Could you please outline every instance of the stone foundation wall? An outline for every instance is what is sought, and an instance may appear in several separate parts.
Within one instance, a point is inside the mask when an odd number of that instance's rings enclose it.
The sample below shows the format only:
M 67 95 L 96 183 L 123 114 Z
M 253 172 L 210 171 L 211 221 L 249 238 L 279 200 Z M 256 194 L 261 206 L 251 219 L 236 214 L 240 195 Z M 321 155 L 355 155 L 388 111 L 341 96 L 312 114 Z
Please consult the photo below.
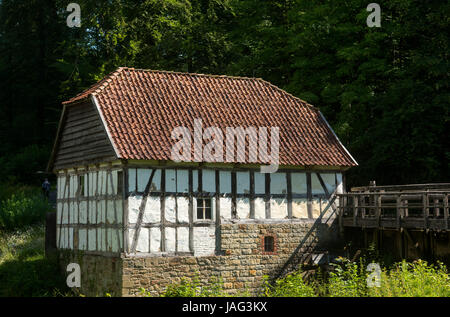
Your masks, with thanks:
M 313 227 L 314 221 L 304 221 L 306 222 L 263 224 L 221 224 L 221 251 L 223 255 L 198 257 L 188 256 L 164 257 L 127 257 L 123 259 L 122 296 L 132 296 L 139 295 L 139 288 L 144 288 L 155 296 L 160 295 L 170 284 L 180 282 L 183 277 L 189 280 L 197 278 L 201 284 L 206 284 L 213 278 L 220 278 L 227 292 L 236 293 L 247 291 L 251 294 L 256 295 L 260 289 L 263 275 L 273 276 L 284 264 L 306 234 Z M 321 244 L 325 245 L 331 241 L 336 241 L 333 231 L 326 224 L 314 225 L 314 230 L 309 242 L 313 245 Z M 267 253 L 263 249 L 263 242 L 266 235 L 274 236 L 275 243 L 275 251 Z
M 66 271 L 68 263 L 76 263 L 80 265 L 81 281 L 81 287 L 76 291 L 86 296 L 105 296 L 107 292 L 113 296 L 121 296 L 122 292 L 122 259 L 117 256 L 110 256 L 89 254 L 82 252 L 64 251 L 60 251 L 60 268 L 63 275 L 67 277 L 71 273 Z

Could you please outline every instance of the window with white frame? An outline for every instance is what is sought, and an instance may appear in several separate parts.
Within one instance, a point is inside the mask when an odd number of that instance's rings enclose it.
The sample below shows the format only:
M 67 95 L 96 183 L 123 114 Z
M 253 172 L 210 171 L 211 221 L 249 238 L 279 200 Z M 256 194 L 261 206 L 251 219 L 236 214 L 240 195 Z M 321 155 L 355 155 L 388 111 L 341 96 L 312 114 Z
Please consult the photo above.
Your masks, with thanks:
M 200 198 L 198 199 L 197 200 L 197 220 L 211 220 L 212 218 L 212 199 L 210 198 Z

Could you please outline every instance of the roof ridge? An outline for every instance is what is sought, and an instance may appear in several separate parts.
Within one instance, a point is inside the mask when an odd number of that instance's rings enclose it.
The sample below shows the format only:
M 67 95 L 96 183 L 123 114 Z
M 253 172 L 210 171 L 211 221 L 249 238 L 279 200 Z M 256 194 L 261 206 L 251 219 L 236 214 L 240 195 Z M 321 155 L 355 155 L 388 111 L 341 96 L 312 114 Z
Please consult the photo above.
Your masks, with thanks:
M 180 75 L 199 76 L 203 77 L 222 78 L 238 79 L 247 80 L 256 80 L 261 79 L 256 77 L 238 76 L 228 75 L 206 74 L 202 73 L 184 72 L 179 71 L 161 70 L 145 69 L 141 68 L 125 67 L 121 67 L 119 68 L 135 71 L 139 71 L 155 73 L 177 74 Z

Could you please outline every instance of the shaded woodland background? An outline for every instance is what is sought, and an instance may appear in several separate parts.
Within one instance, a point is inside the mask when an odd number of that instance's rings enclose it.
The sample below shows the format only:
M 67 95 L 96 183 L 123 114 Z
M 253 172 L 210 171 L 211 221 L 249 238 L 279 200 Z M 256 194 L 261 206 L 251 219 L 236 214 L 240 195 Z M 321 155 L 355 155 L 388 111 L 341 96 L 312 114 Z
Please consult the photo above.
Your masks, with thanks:
M 40 185 L 43 176 L 35 172 L 45 170 L 55 135 L 63 101 L 70 98 L 120 66 L 177 71 L 259 77 L 276 85 L 320 108 L 344 144 L 361 165 L 348 173 L 348 185 L 367 185 L 369 180 L 376 180 L 378 184 L 393 184 L 449 181 L 449 61 L 449 21 L 450 3 L 446 1 L 400 0 L 378 1 L 381 7 L 381 28 L 369 28 L 366 24 L 368 0 L 327 1 L 301 0 L 294 1 L 234 0 L 189 1 L 185 0 L 77 0 L 81 7 L 81 28 L 69 28 L 66 24 L 68 1 L 52 0 L 0 0 L 0 184 Z

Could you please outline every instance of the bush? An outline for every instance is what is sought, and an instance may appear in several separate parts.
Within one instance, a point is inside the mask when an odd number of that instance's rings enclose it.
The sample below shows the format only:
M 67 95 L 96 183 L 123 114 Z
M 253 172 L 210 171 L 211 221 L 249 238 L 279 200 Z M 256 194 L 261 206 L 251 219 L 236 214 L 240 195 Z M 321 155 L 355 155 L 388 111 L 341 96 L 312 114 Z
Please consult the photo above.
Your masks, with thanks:
M 430 265 L 425 261 L 419 260 L 409 264 L 405 261 L 398 263 L 390 270 L 383 269 L 381 276 L 381 287 L 374 287 L 369 289 L 369 296 L 398 297 L 450 297 L 450 277 L 446 268 L 443 264 L 438 262 L 437 265 Z
M 264 296 L 271 297 L 312 297 L 316 296 L 314 289 L 311 285 L 309 285 L 304 281 L 302 272 L 298 271 L 288 275 L 282 279 L 278 279 L 275 283 L 275 285 L 268 284 L 268 278 L 266 275 L 264 278 Z
M 51 210 L 51 209 L 47 201 L 41 194 L 36 192 L 31 194 L 22 191 L 12 195 L 11 197 L 0 202 L 0 229 L 5 230 L 11 230 L 44 221 L 45 219 L 46 212 Z

